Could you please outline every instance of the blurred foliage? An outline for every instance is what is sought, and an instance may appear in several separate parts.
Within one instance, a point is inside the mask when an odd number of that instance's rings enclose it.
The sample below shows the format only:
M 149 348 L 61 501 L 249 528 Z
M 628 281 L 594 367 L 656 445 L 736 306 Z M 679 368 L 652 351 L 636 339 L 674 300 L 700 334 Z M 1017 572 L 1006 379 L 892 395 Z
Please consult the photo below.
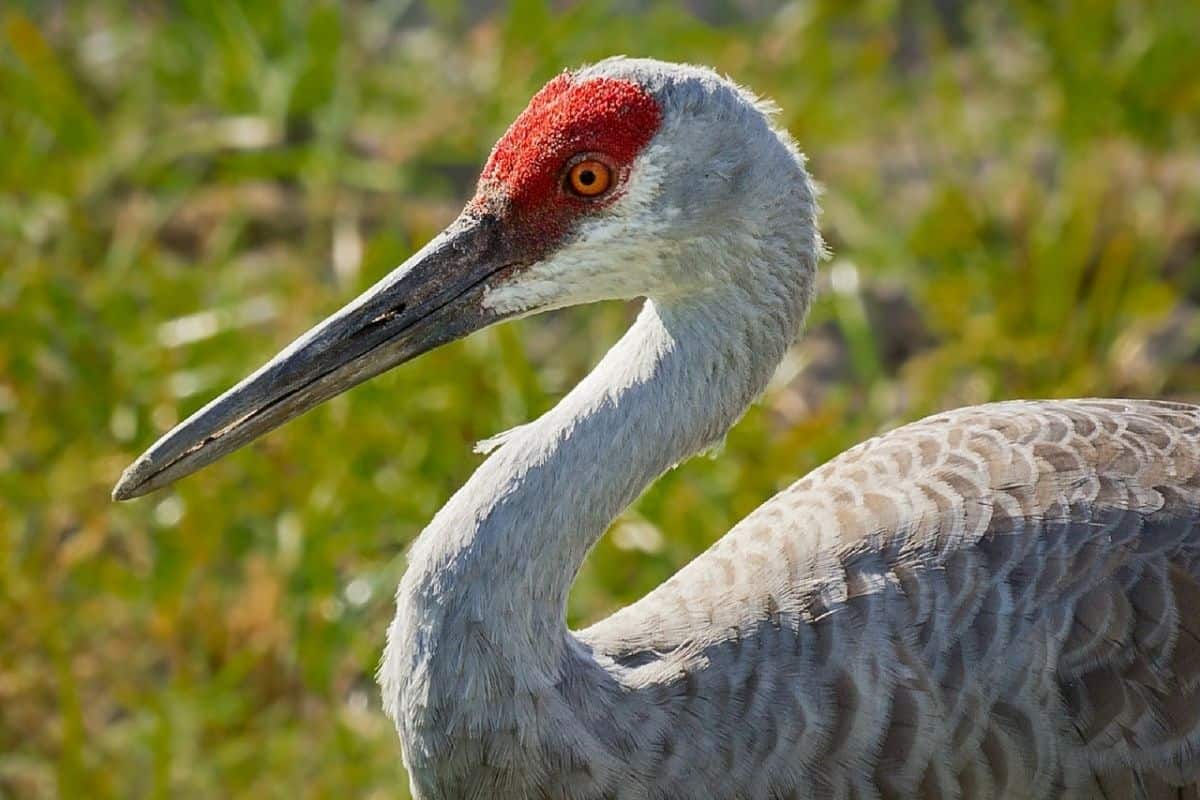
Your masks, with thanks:
M 657 584 L 775 491 L 864 436 L 944 407 L 1010 397 L 1093 395 L 1200 397 L 1200 3 L 1120 0 L 984 2 L 695 0 L 686 7 L 625 2 L 580 5 L 374 2 L 26 2 L 0 9 L 0 797 L 398 796 L 407 781 L 372 679 L 407 543 L 479 462 L 471 443 L 543 412 L 598 359 L 636 310 L 622 305 L 573 310 L 488 330 L 378 379 L 161 494 L 118 507 L 107 496 L 121 469 L 159 434 L 405 258 L 456 214 L 491 143 L 540 84 L 561 69 L 618 52 L 708 63 L 775 99 L 826 188 L 824 226 L 833 252 L 806 338 L 715 459 L 696 459 L 662 479 L 595 549 L 570 599 L 574 624 L 596 619 Z

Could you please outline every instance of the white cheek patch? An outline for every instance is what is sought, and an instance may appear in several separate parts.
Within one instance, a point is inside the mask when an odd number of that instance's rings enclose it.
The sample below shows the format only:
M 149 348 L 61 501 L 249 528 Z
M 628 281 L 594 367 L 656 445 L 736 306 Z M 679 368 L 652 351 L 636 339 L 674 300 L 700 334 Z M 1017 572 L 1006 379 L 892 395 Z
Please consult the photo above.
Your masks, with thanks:
M 671 220 L 656 217 L 652 206 L 661 184 L 661 169 L 657 166 L 652 145 L 636 163 L 623 195 L 598 218 L 584 224 L 575 239 L 546 258 L 497 285 L 488 287 L 481 302 L 485 307 L 503 313 L 543 310 L 610 299 L 628 299 L 661 289 L 663 260 L 672 250 L 671 242 L 661 235 Z

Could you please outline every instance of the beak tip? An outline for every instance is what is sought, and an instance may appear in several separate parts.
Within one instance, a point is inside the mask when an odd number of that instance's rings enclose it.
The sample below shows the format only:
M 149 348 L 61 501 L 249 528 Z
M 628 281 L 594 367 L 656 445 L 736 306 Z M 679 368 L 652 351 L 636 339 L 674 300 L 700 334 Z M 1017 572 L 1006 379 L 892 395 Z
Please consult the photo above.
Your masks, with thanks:
M 139 468 L 142 462 L 139 460 L 125 470 L 111 492 L 112 501 L 119 502 L 129 500 L 141 496 L 150 490 Z

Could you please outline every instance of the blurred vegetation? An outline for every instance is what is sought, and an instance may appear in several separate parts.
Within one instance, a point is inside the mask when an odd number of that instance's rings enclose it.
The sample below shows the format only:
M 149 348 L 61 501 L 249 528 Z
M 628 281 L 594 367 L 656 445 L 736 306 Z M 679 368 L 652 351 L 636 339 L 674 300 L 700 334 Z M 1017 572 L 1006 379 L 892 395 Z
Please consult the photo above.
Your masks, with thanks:
M 605 4 L 341 2 L 27 2 L 0 7 L 0 797 L 396 797 L 407 783 L 373 680 L 406 544 L 479 462 L 471 443 L 543 412 L 598 359 L 636 310 L 626 304 L 568 311 L 488 330 L 371 382 L 163 493 L 118 507 L 107 496 L 121 469 L 159 434 L 401 261 L 457 213 L 492 142 L 540 84 L 561 69 L 620 52 L 711 64 L 777 101 L 826 189 L 824 226 L 833 251 L 806 337 L 715 459 L 695 459 L 661 480 L 595 549 L 570 600 L 573 623 L 592 621 L 653 587 L 779 488 L 861 438 L 941 408 L 1010 397 L 1101 395 L 1200 397 L 1200 10 L 1196 2 L 884 0 L 792 2 L 696 0 L 686 7 L 619 1 Z

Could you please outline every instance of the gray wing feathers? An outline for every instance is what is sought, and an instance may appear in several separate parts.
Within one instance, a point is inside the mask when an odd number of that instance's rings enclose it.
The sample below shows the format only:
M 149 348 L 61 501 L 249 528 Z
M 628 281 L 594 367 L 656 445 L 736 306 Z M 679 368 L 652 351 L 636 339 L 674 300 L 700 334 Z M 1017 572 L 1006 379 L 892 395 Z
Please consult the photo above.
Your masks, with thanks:
M 649 771 L 689 763 L 719 796 L 784 797 L 800 788 L 830 797 L 1173 797 L 1200 774 L 1200 407 L 1148 401 L 1062 401 L 998 403 L 938 415 L 861 444 L 780 493 L 648 597 L 578 635 L 583 642 L 609 658 L 633 704 L 653 689 L 660 705 L 656 743 L 643 754 Z

